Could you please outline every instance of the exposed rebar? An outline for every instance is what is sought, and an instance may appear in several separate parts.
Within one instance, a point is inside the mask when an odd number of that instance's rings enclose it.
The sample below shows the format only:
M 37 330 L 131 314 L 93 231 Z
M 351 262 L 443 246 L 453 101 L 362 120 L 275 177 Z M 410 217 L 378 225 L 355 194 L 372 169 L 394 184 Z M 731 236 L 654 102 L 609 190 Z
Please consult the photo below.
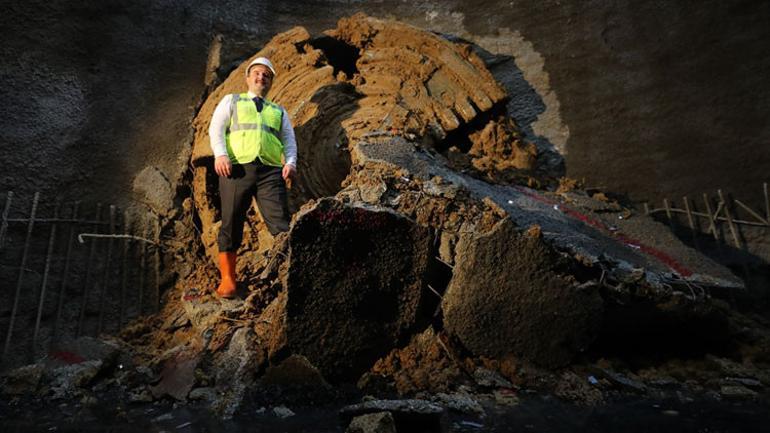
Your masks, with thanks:
M 36 353 L 41 320 L 45 301 L 48 279 L 54 247 L 55 242 L 57 225 L 53 224 L 50 230 L 47 249 L 42 282 L 39 296 L 38 305 L 32 341 L 32 354 Z M 61 202 L 56 202 L 54 210 L 54 218 L 58 218 L 61 205 Z
M 65 255 L 65 261 L 60 280 L 60 286 L 57 303 L 57 310 L 54 325 L 54 330 L 50 345 L 53 345 L 58 337 L 63 309 L 63 303 L 66 296 L 71 258 L 74 242 L 74 236 L 76 227 L 74 223 L 70 228 L 68 236 L 67 247 Z M 72 215 L 72 220 L 77 220 L 78 213 L 79 211 L 80 201 L 76 201 L 73 206 Z
M 78 338 L 81 334 L 83 329 L 88 300 L 90 292 L 91 278 L 91 269 L 95 257 L 96 247 L 96 243 L 94 240 L 90 247 L 88 259 L 86 266 L 86 279 L 83 288 L 84 292 L 83 292 L 76 336 Z M 98 202 L 96 210 L 96 221 L 101 221 L 101 216 L 102 204 Z M 93 229 L 94 231 L 98 230 L 98 225 L 95 224 Z
M 5 236 L 8 226 L 8 216 L 13 196 L 13 192 L 8 190 L 6 200 L 2 216 L 2 221 L 0 224 L 0 248 L 2 248 L 4 244 Z
M 23 278 L 29 250 L 39 199 L 40 194 L 37 191 L 34 195 L 27 231 L 20 267 L 9 324 L 2 354 L 2 358 L 5 359 L 9 349 L 16 317 L 21 289 L 23 282 Z
M 110 205 L 109 212 L 109 230 L 111 235 L 108 239 L 107 251 L 103 273 L 102 283 L 100 288 L 99 301 L 99 312 L 97 328 L 97 335 L 102 333 L 103 328 L 103 324 L 105 309 L 105 303 L 107 288 L 109 280 L 111 258 L 112 254 L 113 240 L 115 234 L 116 214 L 116 205 Z

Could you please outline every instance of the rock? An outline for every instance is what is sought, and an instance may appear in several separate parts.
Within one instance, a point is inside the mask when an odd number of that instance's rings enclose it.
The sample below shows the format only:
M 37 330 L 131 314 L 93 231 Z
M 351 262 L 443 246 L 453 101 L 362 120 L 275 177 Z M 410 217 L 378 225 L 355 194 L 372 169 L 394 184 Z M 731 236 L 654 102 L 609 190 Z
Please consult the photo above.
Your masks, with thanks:
M 66 365 L 76 364 L 86 361 L 100 360 L 106 367 L 111 366 L 117 360 L 121 353 L 121 347 L 115 341 L 104 340 L 86 336 L 71 340 L 65 340 L 57 344 L 56 349 L 52 350 L 45 362 L 48 368 L 54 368 Z
M 724 379 L 728 382 L 731 382 L 737 384 L 750 388 L 762 388 L 763 386 L 762 382 L 756 379 L 748 378 L 743 378 L 731 377 Z
M 153 401 L 153 396 L 150 390 L 146 387 L 141 387 L 131 391 L 128 395 L 128 400 L 133 403 L 147 403 Z
M 177 400 L 182 400 L 186 399 L 195 382 L 195 371 L 200 359 L 200 355 L 193 349 L 188 348 L 180 351 L 165 361 L 161 375 L 161 379 L 158 384 L 150 388 L 152 393 L 155 398 L 159 398 L 167 395 Z
M 81 388 L 88 386 L 91 382 L 102 370 L 104 363 L 99 360 L 91 360 L 76 364 L 60 367 L 55 369 L 50 372 L 51 378 L 49 386 L 52 393 L 52 398 L 56 399 L 73 397 L 79 393 Z
M 346 205 L 334 199 L 324 198 L 298 215 L 289 234 L 290 251 L 286 291 L 288 295 L 285 320 L 287 344 L 291 352 L 305 356 L 329 381 L 356 380 L 379 358 L 384 355 L 415 327 L 424 302 L 427 267 L 431 258 L 432 238 L 431 231 L 389 209 Z
M 195 288 L 191 288 L 182 293 L 181 301 L 185 314 L 185 318 L 190 321 L 193 327 L 200 332 L 210 328 L 217 322 L 221 308 L 220 303 L 215 301 L 211 302 L 205 301 L 212 299 L 205 296 L 201 289 Z
M 729 386 L 722 386 L 720 390 L 721 396 L 726 399 L 746 399 L 755 397 L 759 394 L 752 390 L 740 385 L 733 385 Z
M 212 405 L 215 411 L 224 419 L 230 419 L 240 407 L 247 390 L 255 384 L 255 375 L 266 359 L 264 350 L 260 345 L 252 328 L 241 327 L 234 332 L 229 342 L 227 350 L 216 355 L 214 362 L 217 366 L 216 377 L 215 376 L 217 393 L 216 399 Z
M 269 366 L 261 380 L 262 383 L 268 385 L 276 385 L 287 386 L 294 385 L 316 387 L 328 387 L 329 385 L 320 373 L 317 368 L 310 363 L 304 356 L 296 355 L 292 355 L 276 366 Z
M 193 400 L 201 400 L 205 401 L 210 402 L 214 401 L 217 397 L 217 393 L 215 389 L 210 387 L 203 387 L 199 388 L 196 388 L 191 391 L 188 396 L 188 399 Z
M 559 274 L 560 257 L 539 239 L 519 234 L 511 221 L 506 218 L 500 222 L 488 233 L 480 235 L 463 235 L 457 245 L 453 277 L 442 300 L 445 328 L 476 355 L 501 358 L 509 354 L 519 355 L 545 367 L 556 367 L 565 365 L 578 353 L 586 349 L 595 338 L 601 324 L 603 301 L 595 289 L 581 289 L 574 287 L 569 277 Z
M 397 433 L 395 422 L 390 412 L 377 412 L 358 416 L 352 419 L 345 433 Z
M 277 406 L 272 409 L 273 412 L 277 417 L 282 418 L 286 418 L 294 416 L 295 414 L 294 412 L 285 406 Z
M 473 373 L 473 378 L 479 386 L 486 387 L 495 387 L 510 388 L 513 386 L 510 381 L 501 376 L 499 373 L 491 370 L 479 367 Z
M 482 416 L 486 413 L 480 403 L 470 395 L 463 393 L 448 394 L 446 393 L 439 393 L 434 396 L 433 401 L 448 409 L 463 413 Z
M 157 213 L 161 215 L 165 215 L 173 209 L 175 195 L 170 182 L 164 173 L 154 166 L 147 166 L 135 176 L 133 184 L 133 189 L 140 199 Z
M 36 392 L 43 376 L 45 369 L 44 364 L 32 364 L 15 369 L 3 375 L 0 381 L 1 386 L 0 389 L 0 394 L 7 395 L 15 395 L 32 394 Z
M 358 404 L 347 406 L 340 410 L 340 415 L 344 424 L 349 424 L 353 418 L 363 415 L 375 413 L 388 412 L 392 415 L 398 430 L 400 430 L 400 426 L 421 426 L 421 431 L 430 432 L 441 432 L 442 428 L 446 421 L 444 409 L 440 406 L 424 400 L 410 399 L 403 400 L 374 400 L 368 401 Z
M 647 391 L 647 387 L 642 383 L 638 381 L 634 380 L 614 371 L 608 369 L 598 368 L 597 374 L 599 374 L 604 377 L 610 381 L 614 384 L 622 387 L 629 391 L 640 392 L 642 393 Z
M 494 391 L 493 393 L 496 403 L 501 405 L 510 406 L 518 405 L 520 402 L 519 398 L 514 390 L 509 388 L 502 388 Z

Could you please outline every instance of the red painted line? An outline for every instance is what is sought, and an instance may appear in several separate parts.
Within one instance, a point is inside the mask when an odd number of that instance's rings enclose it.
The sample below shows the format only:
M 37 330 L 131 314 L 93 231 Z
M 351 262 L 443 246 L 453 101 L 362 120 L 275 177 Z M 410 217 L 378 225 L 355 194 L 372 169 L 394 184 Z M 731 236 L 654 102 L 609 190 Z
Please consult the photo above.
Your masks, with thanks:
M 76 364 L 81 363 L 87 360 L 81 356 L 69 351 L 56 351 L 49 353 L 49 357 L 60 360 L 68 364 Z
M 590 217 L 555 200 L 528 191 L 522 187 L 518 186 L 512 186 L 518 191 L 528 197 L 540 202 L 556 206 L 556 209 L 561 211 L 565 214 L 586 224 L 607 232 L 628 247 L 637 249 L 653 257 L 683 277 L 691 276 L 693 272 L 669 255 L 662 251 L 644 244 L 636 239 L 630 238 L 622 234 L 613 232 L 609 227 L 600 220 Z

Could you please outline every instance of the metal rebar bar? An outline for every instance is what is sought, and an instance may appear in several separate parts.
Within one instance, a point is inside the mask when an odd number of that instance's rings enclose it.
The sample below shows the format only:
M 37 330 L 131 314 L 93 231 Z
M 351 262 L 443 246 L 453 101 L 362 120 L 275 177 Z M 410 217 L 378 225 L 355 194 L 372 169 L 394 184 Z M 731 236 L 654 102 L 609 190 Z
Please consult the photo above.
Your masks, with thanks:
M 40 192 L 36 192 L 33 197 L 33 201 L 23 250 L 21 262 L 13 303 L 10 319 L 3 350 L 1 358 L 5 358 L 9 349 L 14 327 L 23 280 L 32 235 L 34 226 L 35 217 L 39 201 Z
M 708 215 L 709 224 L 708 231 L 713 233 L 714 239 L 718 242 L 719 240 L 718 233 L 716 228 L 715 221 L 716 214 L 712 214 L 710 201 L 708 195 L 704 193 L 703 196 L 704 201 Z
M 763 218 L 757 213 L 754 211 L 748 206 L 737 199 L 733 199 L 734 203 L 738 205 L 748 212 L 751 215 L 763 224 L 765 225 L 769 225 L 768 221 Z
M 14 193 L 11 191 L 7 192 L 6 200 L 2 216 L 2 221 L 0 224 L 0 248 L 2 248 L 4 244 L 5 236 L 8 226 L 8 217 Z
M 56 318 L 54 324 L 54 330 L 51 341 L 51 346 L 55 343 L 60 331 L 60 326 L 63 309 L 63 304 L 66 294 L 68 283 L 69 270 L 74 242 L 74 236 L 76 227 L 74 223 L 70 228 L 68 238 L 64 264 L 60 279 L 60 285 L 57 302 Z M 73 205 L 71 220 L 76 220 L 79 212 L 80 201 L 76 201 Z
M 40 292 L 38 302 L 37 314 L 36 315 L 32 341 L 32 350 L 34 354 L 37 349 L 37 345 L 40 328 L 40 325 L 44 307 L 49 275 L 55 242 L 57 225 L 53 224 L 50 229 L 44 269 Z M 58 217 L 61 205 L 61 202 L 57 201 L 54 208 L 54 218 Z
M 103 273 L 102 283 L 100 288 L 99 301 L 99 312 L 97 330 L 97 335 L 102 333 L 103 328 L 103 324 L 105 312 L 105 303 L 108 283 L 109 281 L 110 270 L 113 242 L 113 238 L 108 239 L 107 251 Z M 116 212 L 117 210 L 115 205 L 110 205 L 109 212 L 109 230 L 111 235 L 115 235 Z
M 155 223 L 156 228 L 155 233 L 156 248 L 154 253 L 155 271 L 154 303 L 154 311 L 160 311 L 160 267 L 161 263 L 160 252 L 160 230 L 161 232 L 160 216 L 156 216 Z
M 138 297 L 139 315 L 141 316 L 144 312 L 144 291 L 146 268 L 146 251 L 147 247 L 145 243 L 142 243 L 140 248 L 140 271 L 138 287 Z M 145 226 L 144 237 L 149 239 L 150 233 L 150 226 L 147 222 Z
M 763 185 L 764 198 L 765 202 L 766 219 L 769 223 L 770 221 L 770 196 L 768 192 L 768 183 L 764 182 Z
M 123 241 L 122 258 L 121 283 L 121 293 L 119 311 L 119 328 L 122 328 L 124 324 L 125 314 L 125 307 L 127 286 L 128 258 L 129 239 L 125 238 Z M 126 209 L 123 213 L 123 230 L 125 234 L 130 230 L 129 217 L 128 212 Z
M 81 302 L 81 306 L 79 314 L 78 324 L 76 333 L 76 337 L 80 336 L 83 330 L 86 311 L 90 292 L 91 280 L 91 271 L 95 257 L 96 247 L 96 239 L 91 244 L 89 252 L 88 260 L 86 264 L 86 276 L 85 283 L 83 286 L 83 296 Z M 101 221 L 102 204 L 98 202 L 96 210 L 96 221 Z M 98 225 L 95 225 L 93 229 L 94 231 L 98 230 Z
M 734 240 L 736 247 L 740 249 L 741 247 L 741 243 L 734 223 L 733 222 L 730 211 L 721 189 L 718 189 L 717 191 L 720 199 L 725 204 L 724 206 L 725 214 L 727 218 L 728 226 L 730 230 Z

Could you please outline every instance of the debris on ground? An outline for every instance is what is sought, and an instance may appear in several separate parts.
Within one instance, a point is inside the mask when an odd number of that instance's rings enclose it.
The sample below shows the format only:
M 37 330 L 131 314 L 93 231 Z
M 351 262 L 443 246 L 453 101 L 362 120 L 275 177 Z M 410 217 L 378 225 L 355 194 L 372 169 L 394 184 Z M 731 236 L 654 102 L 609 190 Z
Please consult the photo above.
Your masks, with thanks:
M 3 395 L 37 395 L 46 398 L 91 398 L 92 389 L 125 389 L 134 403 L 165 400 L 204 402 L 223 418 L 233 418 L 257 389 L 286 386 L 320 394 L 349 384 L 378 398 L 344 408 L 340 414 L 349 431 L 397 431 L 401 422 L 418 422 L 429 431 L 442 431 L 447 410 L 482 416 L 485 403 L 515 407 L 527 393 L 544 392 L 592 406 L 619 394 L 682 396 L 711 392 L 727 399 L 751 399 L 768 390 L 769 328 L 709 295 L 709 289 L 740 290 L 743 284 L 732 272 L 683 244 L 664 226 L 617 204 L 600 192 L 582 191 L 580 183 L 538 166 L 540 149 L 525 141 L 505 111 L 507 96 L 469 45 L 403 24 L 358 15 L 340 20 L 337 27 L 316 38 L 299 26 L 276 36 L 256 56 L 269 55 L 279 71 L 270 96 L 290 112 L 300 147 L 300 178 L 291 192 L 292 222 L 289 232 L 271 237 L 256 208 L 249 212 L 237 268 L 242 298 L 222 301 L 212 294 L 218 278 L 213 264 L 220 213 L 207 130 L 213 108 L 223 95 L 240 91 L 247 60 L 206 97 L 194 122 L 190 214 L 201 226 L 184 242 L 197 264 L 165 293 L 162 311 L 124 327 L 117 342 L 82 340 L 50 361 L 15 369 L 2 377 Z M 162 181 L 148 168 L 139 187 L 154 201 L 169 193 L 149 188 Z M 271 413 L 282 418 L 295 414 L 285 406 L 274 406 Z

